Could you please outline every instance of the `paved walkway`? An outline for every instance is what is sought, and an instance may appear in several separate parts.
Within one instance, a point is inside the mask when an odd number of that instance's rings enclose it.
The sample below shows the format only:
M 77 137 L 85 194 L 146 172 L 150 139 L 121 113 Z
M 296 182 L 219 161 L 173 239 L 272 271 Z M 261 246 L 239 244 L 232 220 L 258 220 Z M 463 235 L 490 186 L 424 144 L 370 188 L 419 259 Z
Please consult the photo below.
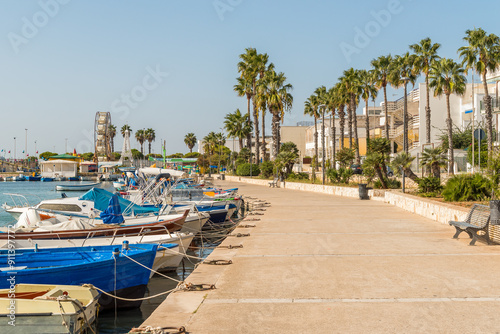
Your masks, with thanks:
M 236 183 L 225 181 L 223 187 L 240 187 L 240 193 L 268 201 L 272 204 L 258 222 L 250 222 L 257 226 L 250 229 L 237 229 L 237 232 L 249 232 L 252 236 L 244 238 L 228 237 L 224 244 L 244 244 L 242 249 L 216 249 L 210 259 L 232 259 L 233 264 L 226 266 L 201 265 L 188 279 L 195 283 L 214 283 L 217 288 L 208 292 L 181 292 L 172 294 L 144 324 L 156 326 L 186 326 L 188 333 L 500 333 L 500 246 L 488 246 L 480 242 L 475 246 L 468 246 L 465 232 L 459 240 L 453 240 L 454 229 L 380 202 L 351 199 L 319 194 Z

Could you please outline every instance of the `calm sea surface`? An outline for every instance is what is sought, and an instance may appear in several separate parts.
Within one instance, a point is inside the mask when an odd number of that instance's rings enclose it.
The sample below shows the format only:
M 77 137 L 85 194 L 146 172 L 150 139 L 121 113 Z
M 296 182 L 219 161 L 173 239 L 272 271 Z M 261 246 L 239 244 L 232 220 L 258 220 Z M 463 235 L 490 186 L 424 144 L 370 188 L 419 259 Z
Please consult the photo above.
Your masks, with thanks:
M 57 184 L 80 184 L 80 182 L 38 182 L 23 181 L 19 182 L 0 182 L 0 204 L 6 203 L 13 206 L 15 199 L 19 205 L 21 200 L 27 201 L 31 204 L 38 204 L 40 200 L 51 199 L 61 197 L 62 192 L 54 190 Z M 115 334 L 128 333 L 131 328 L 139 326 L 161 303 L 167 297 L 166 295 L 144 301 L 140 309 L 122 311 L 118 312 L 116 319 L 114 312 L 100 314 L 98 327 L 99 333 L 106 334 Z M 155 275 L 150 280 L 146 296 L 153 295 L 175 288 L 178 283 L 160 276 Z M 194 261 L 184 260 L 184 270 L 182 265 L 178 268 L 176 272 L 164 273 L 168 276 L 178 280 L 182 280 L 192 272 L 194 267 Z M 16 221 L 4 210 L 0 208 L 0 226 L 5 226 Z M 201 257 L 207 257 L 213 249 L 207 248 L 206 249 L 188 253 L 191 255 Z M 101 187 L 110 191 L 114 191 L 113 187 L 111 182 L 104 182 Z M 75 192 L 64 192 L 69 196 L 79 196 L 86 192 Z M 25 196 L 23 198 L 7 194 L 19 194 Z M 213 246 L 212 244 L 205 245 L 208 247 Z

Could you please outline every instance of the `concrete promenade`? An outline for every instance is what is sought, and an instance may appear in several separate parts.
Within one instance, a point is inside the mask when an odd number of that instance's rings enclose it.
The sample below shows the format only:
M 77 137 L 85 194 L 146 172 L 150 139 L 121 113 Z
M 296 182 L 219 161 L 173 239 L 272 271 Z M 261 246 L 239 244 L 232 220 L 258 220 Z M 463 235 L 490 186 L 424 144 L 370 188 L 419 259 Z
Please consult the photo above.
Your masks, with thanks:
M 188 282 L 217 285 L 215 290 L 195 292 L 178 292 L 171 294 L 143 325 L 166 327 L 185 326 L 188 333 L 500 333 L 500 246 L 488 246 L 480 242 L 473 246 L 468 246 L 469 240 L 464 232 L 458 240 L 451 239 L 455 229 L 382 202 L 361 200 L 307 192 L 273 188 L 225 181 L 217 181 L 223 187 L 239 187 L 240 194 L 265 200 L 271 203 L 262 216 L 251 216 L 262 220 L 242 223 L 257 225 L 252 228 L 237 228 L 234 233 L 251 233 L 249 237 L 228 237 L 222 246 L 242 244 L 243 248 L 235 249 L 219 248 L 212 253 L 208 259 L 231 259 L 233 264 L 223 266 L 201 264 L 189 277 Z

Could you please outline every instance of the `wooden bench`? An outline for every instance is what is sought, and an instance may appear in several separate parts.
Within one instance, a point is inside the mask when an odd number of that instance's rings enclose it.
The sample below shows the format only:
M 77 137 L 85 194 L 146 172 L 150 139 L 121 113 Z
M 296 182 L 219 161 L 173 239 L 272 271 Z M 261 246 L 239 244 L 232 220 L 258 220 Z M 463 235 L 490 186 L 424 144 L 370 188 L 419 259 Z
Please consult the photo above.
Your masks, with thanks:
M 279 187 L 278 183 L 279 181 L 279 179 L 278 178 L 274 178 L 272 182 L 271 180 L 269 183 L 269 187 Z
M 484 237 L 489 245 L 490 243 L 488 232 L 488 227 L 490 219 L 490 208 L 487 206 L 478 204 L 474 204 L 469 212 L 466 217 L 465 221 L 449 221 L 449 225 L 454 226 L 456 230 L 456 232 L 453 238 L 457 239 L 462 232 L 466 232 L 472 240 L 469 245 L 474 245 L 479 237 Z M 481 231 L 485 233 L 480 235 L 479 236 L 478 232 Z

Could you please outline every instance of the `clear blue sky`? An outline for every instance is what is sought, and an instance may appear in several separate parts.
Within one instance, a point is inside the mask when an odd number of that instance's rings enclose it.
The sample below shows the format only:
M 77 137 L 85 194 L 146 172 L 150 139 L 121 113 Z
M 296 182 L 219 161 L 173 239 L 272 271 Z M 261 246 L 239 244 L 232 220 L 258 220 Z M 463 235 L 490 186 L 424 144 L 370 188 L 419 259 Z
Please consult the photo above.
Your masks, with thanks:
M 465 30 L 476 26 L 500 35 L 499 12 L 500 4 L 492 1 L 377 1 L 219 0 L 121 1 L 43 0 L 38 1 L 2 0 L 0 4 L 0 125 L 0 149 L 13 150 L 16 136 L 18 158 L 25 145 L 25 128 L 28 128 L 28 152 L 34 154 L 34 140 L 39 151 L 64 152 L 66 137 L 69 151 L 76 148 L 79 153 L 92 150 L 95 111 L 112 111 L 112 122 L 119 128 L 127 122 L 134 130 L 151 127 L 156 130 L 157 141 L 153 143 L 154 152 L 160 153 L 160 139 L 166 139 L 168 154 L 188 151 L 182 140 L 187 132 L 194 132 L 200 140 L 210 131 L 220 131 L 224 116 L 237 108 L 246 111 L 246 100 L 233 92 L 237 70 L 238 55 L 247 47 L 255 47 L 261 53 L 268 53 L 277 70 L 284 72 L 293 87 L 294 105 L 291 114 L 286 115 L 285 126 L 309 119 L 303 115 L 303 102 L 319 85 L 332 86 L 346 68 L 369 68 L 370 59 L 390 53 L 395 54 L 406 52 L 409 45 L 428 37 L 442 44 L 440 56 L 457 58 L 456 49 L 462 45 Z M 358 48 L 348 61 L 341 48 L 342 44 Z M 356 28 L 372 35 L 356 40 Z M 122 139 L 117 134 L 115 149 L 121 151 Z M 373 13 L 391 13 L 391 17 L 380 15 L 378 24 Z M 125 96 L 133 93 L 136 98 L 127 101 Z M 139 147 L 132 139 L 132 147 Z

